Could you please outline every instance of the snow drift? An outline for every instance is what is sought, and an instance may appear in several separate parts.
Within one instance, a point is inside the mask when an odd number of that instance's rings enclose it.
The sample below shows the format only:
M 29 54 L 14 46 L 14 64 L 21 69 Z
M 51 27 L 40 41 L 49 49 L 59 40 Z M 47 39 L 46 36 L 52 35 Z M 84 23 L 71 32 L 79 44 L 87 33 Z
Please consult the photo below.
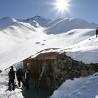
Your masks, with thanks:
M 98 98 L 98 87 L 96 87 L 98 84 L 97 80 L 98 82 L 98 75 L 97 77 L 98 74 L 95 75 L 91 76 L 90 76 L 86 78 L 81 78 L 72 80 L 68 80 L 62 84 L 60 88 L 54 92 L 54 94 L 49 98 Z

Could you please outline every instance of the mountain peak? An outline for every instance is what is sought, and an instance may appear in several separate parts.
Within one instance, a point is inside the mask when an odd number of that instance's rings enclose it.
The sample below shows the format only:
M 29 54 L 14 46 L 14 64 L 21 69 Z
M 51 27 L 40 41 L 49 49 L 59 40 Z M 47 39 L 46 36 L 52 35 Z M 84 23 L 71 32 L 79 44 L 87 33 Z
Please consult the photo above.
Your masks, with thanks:
M 26 19 L 26 21 L 33 20 L 47 20 L 47 19 L 41 16 L 34 16 L 34 17 Z
M 36 20 L 37 19 L 45 19 L 41 16 L 35 16 L 32 18 Z
M 10 26 L 17 22 L 18 21 L 14 18 L 6 17 L 4 17 L 0 19 L 0 29 L 2 29 Z
M 48 24 L 50 20 L 50 19 L 43 18 L 42 16 L 35 16 L 31 18 L 29 18 L 24 20 L 24 22 L 30 23 L 32 25 L 36 27 L 36 24 L 38 24 L 43 27 L 46 27 Z

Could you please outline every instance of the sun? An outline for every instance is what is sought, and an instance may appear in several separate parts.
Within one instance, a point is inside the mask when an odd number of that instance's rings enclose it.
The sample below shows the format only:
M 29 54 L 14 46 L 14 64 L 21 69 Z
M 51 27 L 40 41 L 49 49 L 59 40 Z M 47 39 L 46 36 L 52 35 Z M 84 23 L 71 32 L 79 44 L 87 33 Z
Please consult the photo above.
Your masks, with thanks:
M 60 13 L 62 14 L 66 12 L 69 12 L 70 10 L 69 11 L 70 7 L 70 1 L 68 0 L 55 0 L 55 2 L 53 4 L 54 8 Z

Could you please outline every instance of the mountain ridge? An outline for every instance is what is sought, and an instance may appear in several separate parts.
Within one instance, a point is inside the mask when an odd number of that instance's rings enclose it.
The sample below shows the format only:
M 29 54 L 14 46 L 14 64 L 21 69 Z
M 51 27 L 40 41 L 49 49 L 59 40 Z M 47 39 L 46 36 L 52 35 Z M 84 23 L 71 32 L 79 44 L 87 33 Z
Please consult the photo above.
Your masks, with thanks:
M 85 28 L 89 29 L 92 28 L 90 29 L 95 29 L 98 25 L 98 24 L 94 23 L 91 23 L 85 20 L 77 18 L 61 18 L 55 19 L 53 20 L 44 18 L 41 16 L 34 16 L 34 17 L 26 19 L 18 19 L 7 17 L 1 18 L 0 21 L 0 26 L 1 30 L 2 28 L 11 26 L 15 24 L 22 23 L 26 23 L 31 25 L 32 27 L 37 28 L 44 28 L 44 32 L 48 33 L 49 34 L 57 34 L 61 33 L 66 32 L 73 29 L 87 29 Z

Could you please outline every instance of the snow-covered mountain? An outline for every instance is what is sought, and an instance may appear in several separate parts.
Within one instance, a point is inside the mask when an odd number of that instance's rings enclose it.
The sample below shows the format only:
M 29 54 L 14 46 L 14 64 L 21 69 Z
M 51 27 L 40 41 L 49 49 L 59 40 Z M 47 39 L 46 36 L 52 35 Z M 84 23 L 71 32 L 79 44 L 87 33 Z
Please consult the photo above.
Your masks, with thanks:
M 73 29 L 84 29 L 87 28 L 85 29 L 89 28 L 87 29 L 92 28 L 96 28 L 97 26 L 97 24 L 93 23 L 89 23 L 89 22 L 82 19 L 74 18 L 69 18 L 71 19 L 67 18 L 61 19 L 63 18 L 61 18 L 53 20 L 47 19 L 40 16 L 35 16 L 35 17 L 23 20 L 23 22 L 25 22 L 29 23 L 35 27 L 41 27 L 39 26 L 46 28 L 45 31 L 46 32 L 49 34 L 56 34 L 66 32 Z
M 90 29 L 88 28 L 92 29 L 90 28 L 96 28 L 97 26 L 98 25 L 94 23 L 90 23 L 84 20 L 80 19 L 68 19 L 64 18 L 66 19 L 58 19 L 50 23 L 49 27 L 46 29 L 46 32 L 50 33 L 48 34 L 52 33 L 56 34 L 69 31 L 69 30 L 76 29 L 88 29 L 86 28 Z
M 40 53 L 42 53 L 39 51 L 45 52 L 54 51 L 61 52 L 66 51 L 67 53 L 67 55 L 72 56 L 74 59 L 82 61 L 86 63 L 97 63 L 98 61 L 97 56 L 98 58 L 98 51 L 97 53 L 98 45 L 98 39 L 96 38 L 95 37 L 95 29 L 97 25 L 95 24 L 89 23 L 84 20 L 78 19 L 57 19 L 53 21 L 43 18 L 39 16 L 37 16 L 30 19 L 22 20 L 11 18 L 7 17 L 0 19 L 0 66 L 1 64 L 0 68 L 3 69 L 4 69 L 14 64 L 27 58 L 32 55 L 32 57 L 34 57 Z M 35 24 L 32 23 L 36 23 L 36 27 Z M 48 49 L 48 51 L 45 50 Z M 60 34 L 55 34 L 58 33 Z M 53 49 L 56 48 L 55 50 Z
M 17 63 L 31 56 L 34 57 L 41 53 L 46 52 L 56 51 L 57 52 L 66 52 L 68 56 L 70 56 L 74 59 L 87 63 L 98 63 L 98 38 L 96 38 L 95 33 L 95 29 L 97 25 L 97 24 L 87 22 L 87 21 L 79 19 L 57 19 L 53 21 L 53 20 L 43 18 L 39 16 L 37 16 L 32 18 L 24 20 L 21 20 L 7 17 L 0 19 L 0 69 L 2 70 L 7 68 L 12 65 Z M 97 76 L 93 75 L 86 78 L 82 78 L 73 80 L 74 81 L 70 80 L 65 81 L 63 85 L 57 90 L 54 93 L 50 98 L 97 98 L 98 96 L 98 89 L 96 85 L 98 85 L 98 74 Z M 9 72 L 3 71 L 4 72 L 0 74 L 0 92 L 0 98 L 23 98 L 22 93 L 21 95 L 21 90 L 17 89 L 16 90 L 12 92 L 6 91 L 7 87 L 7 83 L 8 79 L 7 74 Z
M 29 23 L 34 26 L 37 27 L 41 26 L 44 27 L 48 26 L 48 23 L 52 20 L 44 18 L 40 16 L 35 16 L 35 17 L 23 20 L 25 22 Z
M 18 62 L 18 61 L 14 59 L 17 58 L 15 59 L 19 58 L 21 57 L 19 56 L 18 55 L 19 52 L 20 56 L 22 52 L 24 52 L 20 50 L 23 49 L 23 45 L 25 47 L 27 47 L 28 44 L 27 44 L 29 40 L 33 39 L 32 40 L 32 44 L 34 40 L 35 41 L 40 41 L 41 39 L 42 38 L 46 36 L 47 35 L 41 32 L 38 32 L 36 28 L 32 25 L 31 24 L 19 21 L 13 18 L 6 17 L 1 19 L 0 20 L 0 59 L 1 59 L 0 63 L 1 61 L 0 66 L 1 64 L 0 68 L 1 67 L 5 69 L 7 66 L 8 65 L 12 65 L 12 64 L 8 64 L 8 62 L 9 62 L 13 62 L 13 64 L 16 62 Z M 15 57 L 13 56 L 16 55 L 18 56 L 17 57 Z M 13 59 L 15 60 L 14 62 L 11 60 Z M 27 51 L 25 50 L 23 51 L 25 52 Z M 29 54 L 29 56 L 31 55 L 33 54 Z M 18 60 L 20 61 L 20 59 L 19 59 Z M 22 60 L 24 59 L 21 59 L 21 61 Z M 25 53 L 24 54 L 25 56 Z

